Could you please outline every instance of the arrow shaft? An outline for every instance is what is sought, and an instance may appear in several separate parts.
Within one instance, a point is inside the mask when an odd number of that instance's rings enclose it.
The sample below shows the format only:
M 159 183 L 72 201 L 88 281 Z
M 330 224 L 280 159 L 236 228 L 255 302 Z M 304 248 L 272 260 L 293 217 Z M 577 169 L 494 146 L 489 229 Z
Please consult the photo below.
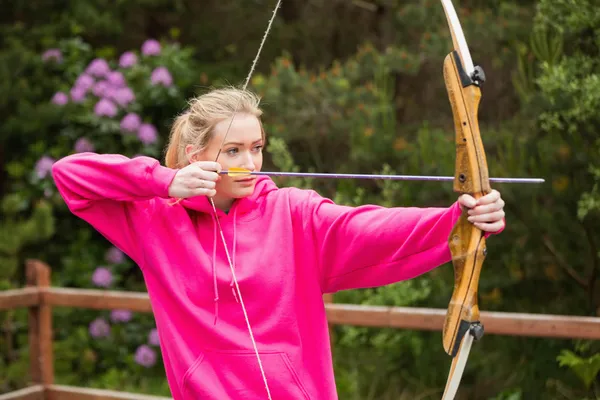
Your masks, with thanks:
M 454 176 L 431 176 L 409 175 L 364 174 L 348 174 L 326 173 L 285 172 L 252 171 L 243 173 L 231 172 L 232 176 L 258 175 L 271 176 L 292 177 L 315 178 L 344 179 L 372 179 L 393 180 L 416 181 L 454 181 Z M 490 178 L 490 182 L 501 183 L 524 183 L 528 184 L 537 183 L 542 183 L 546 180 L 539 178 Z M 229 170 L 222 170 L 220 174 L 229 174 Z

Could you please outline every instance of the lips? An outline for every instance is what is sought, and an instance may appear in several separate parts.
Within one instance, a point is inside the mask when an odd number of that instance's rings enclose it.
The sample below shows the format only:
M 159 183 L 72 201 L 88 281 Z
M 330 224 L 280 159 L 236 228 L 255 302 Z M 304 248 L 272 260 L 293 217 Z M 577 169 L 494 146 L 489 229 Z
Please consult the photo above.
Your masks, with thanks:
M 241 179 L 235 181 L 235 182 L 242 183 L 248 183 L 253 181 L 256 179 L 253 177 L 249 178 Z

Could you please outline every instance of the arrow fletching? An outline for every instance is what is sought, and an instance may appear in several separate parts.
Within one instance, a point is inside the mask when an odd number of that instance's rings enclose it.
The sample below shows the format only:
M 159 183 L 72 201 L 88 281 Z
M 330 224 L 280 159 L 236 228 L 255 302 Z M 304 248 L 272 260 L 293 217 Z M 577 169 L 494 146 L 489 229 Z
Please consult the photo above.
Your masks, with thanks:
M 246 176 L 252 174 L 250 170 L 242 168 L 237 168 L 233 167 L 226 170 L 224 170 L 219 173 L 224 174 L 225 174 L 232 177 Z

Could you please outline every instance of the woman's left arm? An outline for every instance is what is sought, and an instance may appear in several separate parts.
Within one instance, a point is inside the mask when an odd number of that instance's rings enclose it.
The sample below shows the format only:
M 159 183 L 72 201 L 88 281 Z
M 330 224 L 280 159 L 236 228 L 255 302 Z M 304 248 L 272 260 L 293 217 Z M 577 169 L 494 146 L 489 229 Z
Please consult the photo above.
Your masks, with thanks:
M 469 220 L 488 235 L 502 232 L 505 226 L 503 202 L 499 192 L 493 191 L 477 200 L 468 195 L 461 195 L 457 202 L 447 208 L 428 208 L 406 207 L 387 208 L 374 205 L 365 205 L 357 207 L 340 206 L 312 191 L 304 198 L 301 213 L 304 244 L 313 248 L 318 266 L 322 292 L 328 293 L 349 289 L 381 286 L 416 277 L 450 261 L 451 256 L 447 240 L 463 209 L 469 213 Z

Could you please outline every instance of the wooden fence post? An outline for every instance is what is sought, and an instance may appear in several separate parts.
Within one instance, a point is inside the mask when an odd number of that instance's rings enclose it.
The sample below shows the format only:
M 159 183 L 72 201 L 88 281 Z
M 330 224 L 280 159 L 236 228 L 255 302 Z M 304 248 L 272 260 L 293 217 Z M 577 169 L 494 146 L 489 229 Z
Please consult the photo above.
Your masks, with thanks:
M 327 304 L 333 304 L 334 300 L 333 299 L 333 293 L 328 293 L 323 295 L 324 302 L 327 307 Z M 333 350 L 333 346 L 334 324 L 328 322 L 329 329 L 330 343 Z
M 51 306 L 45 303 L 44 296 L 40 295 L 38 305 L 29 308 L 29 336 L 30 358 L 30 371 L 32 380 L 36 383 L 44 385 L 50 385 L 54 383 L 53 355 L 53 348 L 52 311 Z M 38 260 L 26 260 L 26 267 L 27 285 L 33 287 L 40 289 L 46 288 L 50 286 L 50 268 L 44 263 Z

